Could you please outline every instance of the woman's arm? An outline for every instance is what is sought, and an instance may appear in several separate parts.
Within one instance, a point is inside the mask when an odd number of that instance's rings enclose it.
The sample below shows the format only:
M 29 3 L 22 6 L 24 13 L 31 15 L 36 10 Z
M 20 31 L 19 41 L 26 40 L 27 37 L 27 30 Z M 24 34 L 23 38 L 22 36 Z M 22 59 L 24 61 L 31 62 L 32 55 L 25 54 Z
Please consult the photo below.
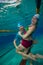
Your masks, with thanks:
M 23 54 L 25 53 L 18 50 L 16 52 L 22 55 L 23 56 L 28 57 L 28 55 L 27 54 Z
M 19 31 L 19 35 L 24 39 L 26 39 L 31 33 L 32 35 L 32 33 L 35 29 L 36 26 L 34 25 L 30 27 L 29 28 L 29 29 L 26 34 L 22 35 Z
M 19 47 L 16 45 L 16 40 L 13 41 L 15 42 L 13 42 L 16 49 Z

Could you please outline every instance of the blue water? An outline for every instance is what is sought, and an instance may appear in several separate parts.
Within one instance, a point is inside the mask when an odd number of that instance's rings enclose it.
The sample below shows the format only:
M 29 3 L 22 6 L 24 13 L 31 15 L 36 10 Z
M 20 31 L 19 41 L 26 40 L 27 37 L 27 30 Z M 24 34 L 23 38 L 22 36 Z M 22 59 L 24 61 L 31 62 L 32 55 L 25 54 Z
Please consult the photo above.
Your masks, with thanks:
M 36 8 L 35 1 L 33 0 L 32 1 L 30 0 L 31 1 L 23 0 L 21 4 L 20 6 L 19 4 L 19 6 L 15 8 L 16 7 L 10 7 L 4 8 L 4 7 L 7 3 L 2 4 L 1 2 L 0 5 L 0 30 L 15 30 L 12 32 L 0 32 L 0 65 L 19 65 L 22 58 L 22 56 L 16 53 L 15 50 L 13 43 L 13 41 L 15 37 L 18 30 L 17 25 L 19 23 L 23 24 L 24 27 L 26 27 L 30 24 L 32 16 L 37 12 L 35 12 Z M 37 30 L 35 31 L 37 32 L 35 32 L 33 37 L 38 41 L 37 44 L 35 44 L 31 51 L 31 52 L 35 54 L 38 53 L 43 55 L 43 0 L 42 1 L 42 2 L 40 10 L 40 17 Z M 33 65 L 43 65 L 43 60 L 39 59 L 37 59 L 37 62 L 34 62 L 33 60 Z M 29 65 L 30 60 L 28 58 L 27 64 L 25 65 Z M 18 59 L 17 60 L 17 58 L 18 58 Z

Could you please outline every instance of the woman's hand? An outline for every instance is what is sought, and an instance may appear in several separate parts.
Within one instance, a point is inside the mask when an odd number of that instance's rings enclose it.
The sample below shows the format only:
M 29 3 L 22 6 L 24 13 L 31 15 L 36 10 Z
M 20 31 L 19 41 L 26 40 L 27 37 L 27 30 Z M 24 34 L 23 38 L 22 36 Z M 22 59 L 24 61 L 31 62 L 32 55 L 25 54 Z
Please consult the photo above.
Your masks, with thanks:
M 19 30 L 18 34 L 21 36 L 21 32 Z

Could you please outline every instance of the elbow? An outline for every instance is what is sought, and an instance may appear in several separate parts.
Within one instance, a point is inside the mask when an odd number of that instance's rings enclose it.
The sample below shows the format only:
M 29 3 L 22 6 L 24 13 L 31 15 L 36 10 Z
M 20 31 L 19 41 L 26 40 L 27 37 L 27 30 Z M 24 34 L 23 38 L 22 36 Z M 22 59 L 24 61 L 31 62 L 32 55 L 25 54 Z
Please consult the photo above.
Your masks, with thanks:
M 23 35 L 23 39 L 26 39 L 25 35 L 24 37 Z
M 13 43 L 15 47 L 15 39 L 13 42 Z
M 14 40 L 13 42 L 15 45 L 16 41 L 16 40 Z

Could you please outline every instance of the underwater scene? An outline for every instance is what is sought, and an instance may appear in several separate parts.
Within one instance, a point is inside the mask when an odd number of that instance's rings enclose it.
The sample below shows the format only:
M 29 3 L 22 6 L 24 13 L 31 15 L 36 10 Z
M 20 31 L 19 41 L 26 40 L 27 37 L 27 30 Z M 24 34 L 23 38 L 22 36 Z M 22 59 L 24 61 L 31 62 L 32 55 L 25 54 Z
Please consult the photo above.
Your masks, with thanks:
M 43 0 L 0 0 L 0 65 L 43 65 Z M 32 48 L 30 50 L 31 43 L 31 39 L 32 41 L 36 40 L 35 43 L 32 44 Z M 15 39 L 17 39 L 16 44 L 17 44 L 17 48 L 15 44 Z M 18 33 L 21 37 L 20 39 L 17 35 Z M 27 38 L 25 35 L 28 33 Z M 22 31 L 25 29 L 27 31 Z M 29 32 L 28 34 L 29 30 L 31 30 L 30 33 Z M 28 59 L 26 59 L 22 58 L 24 57 Z M 36 24 L 37 22 L 38 20 L 38 24 Z M 30 56 L 29 58 L 29 54 L 30 52 Z M 23 42 L 20 41 L 21 39 L 22 41 Z M 24 50 L 25 48 L 26 50 L 27 51 Z M 32 28 L 33 27 L 34 27 L 36 28 Z M 40 14 L 40 18 L 39 16 Z M 35 29 L 36 29 L 35 31 L 34 29 Z M 33 29 L 34 31 L 33 33 Z M 32 40 L 31 38 L 32 36 Z M 29 41 L 28 39 L 29 37 Z M 24 47 L 23 45 L 24 43 Z M 32 56 L 31 54 L 32 52 Z M 24 53 L 21 53 L 22 52 Z

